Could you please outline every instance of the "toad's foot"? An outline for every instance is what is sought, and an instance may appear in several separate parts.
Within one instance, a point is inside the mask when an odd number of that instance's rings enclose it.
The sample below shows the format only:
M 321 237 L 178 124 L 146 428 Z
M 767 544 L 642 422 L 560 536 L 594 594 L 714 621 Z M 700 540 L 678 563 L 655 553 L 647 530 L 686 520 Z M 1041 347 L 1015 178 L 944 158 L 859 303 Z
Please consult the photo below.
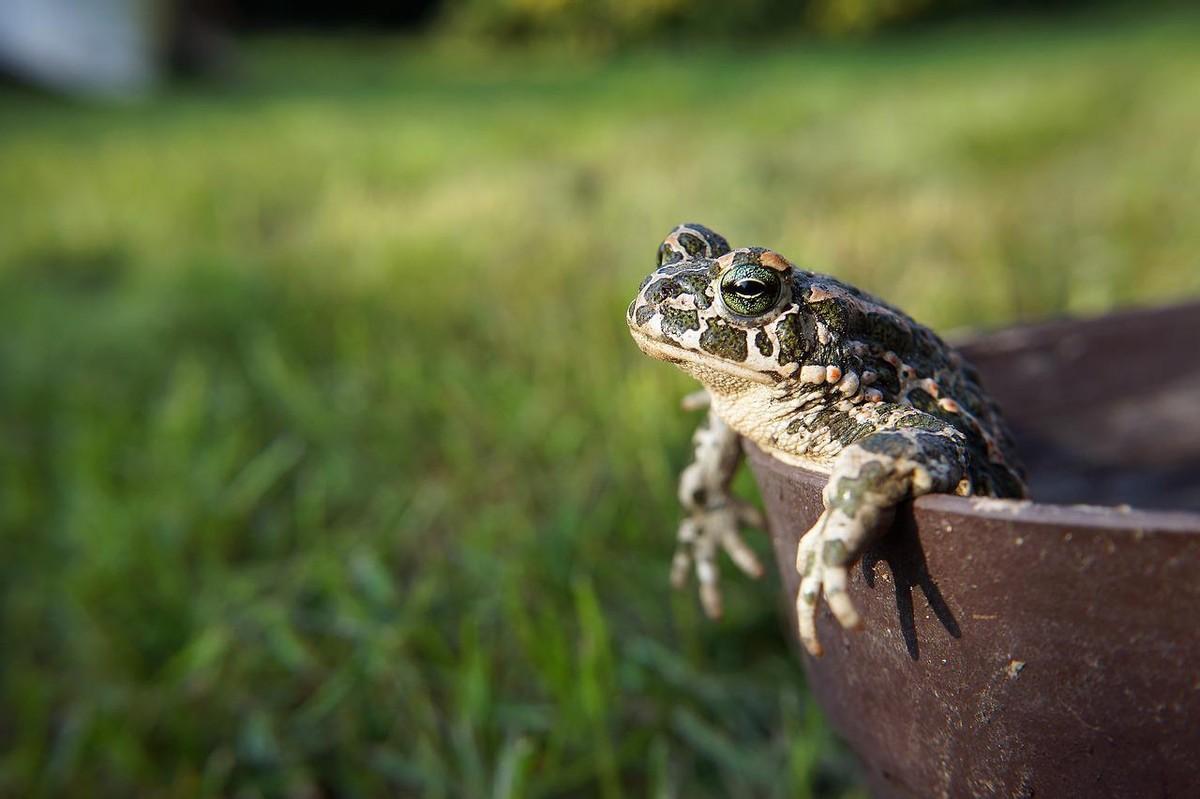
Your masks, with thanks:
M 861 548 L 877 528 L 855 520 L 840 511 L 827 509 L 822 513 L 817 522 L 801 539 L 798 545 L 796 567 L 802 578 L 796 604 L 800 640 L 814 657 L 824 653 L 816 634 L 815 621 L 817 600 L 824 594 L 831 610 L 841 625 L 849 630 L 861 628 L 861 619 L 848 596 L 849 569 L 858 558 Z M 892 516 L 891 509 L 874 506 L 873 510 L 879 527 L 886 527 Z
M 765 524 L 759 509 L 729 494 L 729 485 L 742 457 L 737 434 L 711 411 L 693 435 L 694 460 L 682 473 L 679 486 L 679 499 L 688 515 L 679 526 L 677 547 L 671 565 L 671 582 L 677 588 L 684 586 L 693 565 L 699 582 L 701 602 L 706 614 L 711 617 L 721 616 L 722 608 L 716 561 L 718 549 L 723 549 L 742 571 L 755 578 L 762 574 L 762 567 L 757 557 L 742 539 L 739 532 L 742 524 L 762 528 Z M 688 399 L 694 408 L 698 400 L 694 395 Z
M 755 578 L 761 576 L 763 569 L 756 555 L 740 537 L 740 526 L 745 525 L 762 528 L 765 524 L 758 509 L 735 498 L 726 495 L 724 505 L 699 509 L 681 523 L 678 533 L 678 542 L 671 566 L 671 582 L 676 589 L 685 586 L 693 562 L 699 585 L 701 603 L 706 614 L 713 619 L 721 616 L 723 607 L 716 558 L 718 547 L 722 548 L 743 572 Z
M 813 527 L 799 541 L 796 567 L 802 577 L 796 603 L 800 640 L 814 657 L 823 653 L 815 629 L 816 604 L 823 592 L 835 617 L 845 629 L 859 629 L 862 622 L 848 595 L 849 570 L 874 538 L 889 528 L 898 502 L 933 491 L 952 491 L 959 483 L 965 471 L 955 440 L 956 431 L 944 429 L 932 430 L 902 430 L 874 434 L 845 449 L 838 458 L 823 492 L 825 509 Z

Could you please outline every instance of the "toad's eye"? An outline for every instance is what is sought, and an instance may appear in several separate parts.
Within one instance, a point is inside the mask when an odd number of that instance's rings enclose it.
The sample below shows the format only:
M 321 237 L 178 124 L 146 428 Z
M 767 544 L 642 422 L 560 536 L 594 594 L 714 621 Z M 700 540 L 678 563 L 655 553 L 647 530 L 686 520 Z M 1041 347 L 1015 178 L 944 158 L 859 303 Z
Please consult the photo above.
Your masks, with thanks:
M 742 316 L 758 316 L 772 309 L 778 301 L 782 292 L 782 282 L 777 271 L 760 266 L 744 265 L 729 269 L 721 280 L 721 295 L 725 305 L 733 313 Z

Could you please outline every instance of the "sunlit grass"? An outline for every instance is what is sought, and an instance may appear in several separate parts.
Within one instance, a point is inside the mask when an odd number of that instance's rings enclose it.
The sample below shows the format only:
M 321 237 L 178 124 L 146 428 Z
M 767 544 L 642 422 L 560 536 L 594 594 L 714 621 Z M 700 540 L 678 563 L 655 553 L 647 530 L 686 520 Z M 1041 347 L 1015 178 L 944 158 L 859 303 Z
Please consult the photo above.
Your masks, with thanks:
M 690 595 L 672 596 L 664 581 L 676 516 L 673 485 L 692 421 L 676 410 L 687 379 L 635 352 L 621 316 L 661 237 L 676 221 L 695 220 L 872 289 L 943 330 L 1167 300 L 1200 291 L 1200 58 L 1190 18 L 1065 30 L 961 31 L 872 44 L 642 53 L 607 62 L 455 55 L 407 42 L 272 42 L 249 45 L 238 85 L 173 91 L 145 105 L 102 109 L 16 94 L 0 96 L 0 427 L 6 456 L 0 460 L 0 794 L 563 796 L 796 796 L 842 792 L 848 768 L 805 694 L 771 578 L 756 584 L 728 575 L 726 620 L 704 623 Z

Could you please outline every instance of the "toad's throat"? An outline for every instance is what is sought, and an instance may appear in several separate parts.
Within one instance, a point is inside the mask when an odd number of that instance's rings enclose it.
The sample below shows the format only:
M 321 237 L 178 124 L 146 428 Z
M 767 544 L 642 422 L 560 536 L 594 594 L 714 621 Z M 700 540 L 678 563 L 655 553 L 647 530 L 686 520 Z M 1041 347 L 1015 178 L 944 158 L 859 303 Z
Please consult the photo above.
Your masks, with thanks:
M 667 340 L 648 336 L 643 332 L 631 327 L 631 334 L 636 343 L 643 352 L 654 358 L 678 364 L 692 363 L 705 368 L 726 373 L 734 377 L 765 385 L 774 385 L 778 380 L 778 376 L 765 374 L 745 366 L 729 362 L 713 356 L 707 356 L 682 347 Z

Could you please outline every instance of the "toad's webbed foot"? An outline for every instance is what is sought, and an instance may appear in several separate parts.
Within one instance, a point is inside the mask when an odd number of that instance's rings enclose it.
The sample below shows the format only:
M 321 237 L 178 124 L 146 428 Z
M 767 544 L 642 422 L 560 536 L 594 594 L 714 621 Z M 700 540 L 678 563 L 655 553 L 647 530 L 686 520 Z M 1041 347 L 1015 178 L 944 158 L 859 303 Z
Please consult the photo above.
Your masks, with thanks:
M 873 538 L 889 528 L 897 502 L 931 492 L 948 492 L 956 489 L 965 474 L 964 453 L 956 430 L 948 427 L 940 430 L 903 429 L 872 434 L 841 451 L 823 492 L 825 510 L 799 543 L 796 566 L 802 577 L 796 603 L 800 639 L 807 650 L 816 657 L 823 653 L 815 629 L 816 604 L 823 592 L 835 617 L 844 628 L 854 629 L 862 623 L 848 595 L 849 571 Z
M 757 557 L 741 538 L 739 529 L 744 525 L 763 528 L 764 522 L 759 509 L 729 494 L 729 486 L 742 457 L 738 435 L 710 411 L 693 436 L 694 458 L 680 476 L 679 499 L 688 515 L 680 524 L 676 551 L 671 565 L 671 582 L 677 588 L 684 586 L 693 565 L 699 582 L 702 606 L 709 617 L 719 617 L 722 611 L 716 560 L 719 549 L 723 549 L 742 571 L 754 577 L 761 576 L 762 568 Z M 698 395 L 691 395 L 684 401 L 688 407 L 699 407 Z

